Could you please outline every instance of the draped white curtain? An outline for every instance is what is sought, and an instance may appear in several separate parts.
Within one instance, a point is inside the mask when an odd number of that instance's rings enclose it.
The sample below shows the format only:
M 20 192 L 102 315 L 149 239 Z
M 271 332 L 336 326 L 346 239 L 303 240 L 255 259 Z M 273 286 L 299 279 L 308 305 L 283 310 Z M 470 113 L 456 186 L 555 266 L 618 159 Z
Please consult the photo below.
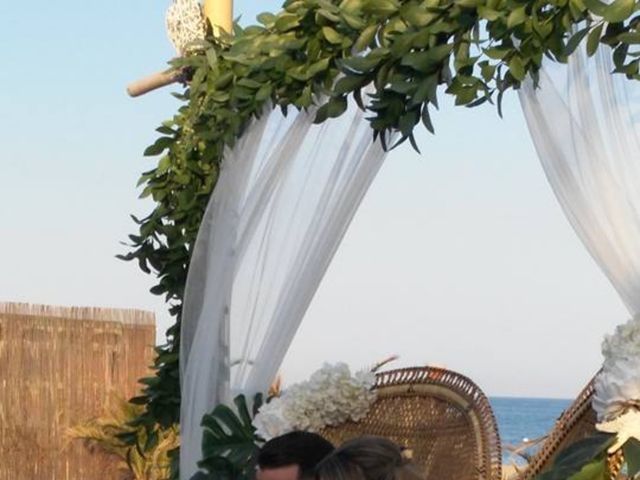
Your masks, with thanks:
M 201 417 L 220 402 L 227 402 L 238 393 L 253 394 L 266 391 L 273 380 L 309 304 L 357 208 L 379 169 L 385 155 L 378 142 L 372 142 L 372 132 L 362 112 L 351 102 L 345 115 L 319 125 L 313 125 L 314 113 L 292 112 L 284 118 L 279 109 L 266 112 L 259 121 L 254 121 L 232 150 L 226 153 L 221 175 L 202 222 L 192 258 L 185 296 L 181 335 L 181 384 L 182 392 L 180 477 L 188 480 L 197 470 L 196 462 L 201 459 Z
M 595 58 L 589 58 L 581 51 L 572 55 L 568 67 L 547 65 L 542 73 L 540 88 L 535 91 L 530 82 L 521 90 L 520 98 L 530 132 L 547 177 L 569 221 L 590 253 L 608 277 L 632 315 L 640 315 L 640 146 L 637 128 L 638 124 L 639 88 L 636 81 L 631 81 L 618 74 L 613 74 L 609 49 L 602 47 Z

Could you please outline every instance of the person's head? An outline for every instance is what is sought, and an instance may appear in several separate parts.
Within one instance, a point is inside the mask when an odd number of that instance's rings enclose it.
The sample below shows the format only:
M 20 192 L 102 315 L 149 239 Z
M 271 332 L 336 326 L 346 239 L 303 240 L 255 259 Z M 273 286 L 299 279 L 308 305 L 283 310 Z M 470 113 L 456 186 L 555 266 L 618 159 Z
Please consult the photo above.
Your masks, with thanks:
M 408 461 L 403 454 L 403 450 L 396 444 L 386 439 L 379 437 L 367 436 L 346 442 L 318 464 L 316 468 L 316 480 L 423 480 L 417 468 Z
M 256 480 L 312 480 L 314 476 L 314 470 L 317 464 L 326 456 L 334 450 L 333 445 L 321 436 L 315 433 L 296 431 L 272 439 L 265 443 L 258 453 L 257 462 Z

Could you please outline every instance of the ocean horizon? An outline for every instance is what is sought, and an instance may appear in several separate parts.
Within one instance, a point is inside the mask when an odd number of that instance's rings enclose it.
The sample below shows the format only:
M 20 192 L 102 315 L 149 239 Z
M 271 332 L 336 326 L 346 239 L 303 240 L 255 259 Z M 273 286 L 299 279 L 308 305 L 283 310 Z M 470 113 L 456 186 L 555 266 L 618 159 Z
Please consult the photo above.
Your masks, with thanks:
M 512 397 L 490 397 L 489 400 L 495 414 L 503 450 L 503 463 L 508 464 L 512 463 L 521 464 L 525 463 L 523 459 L 515 456 L 505 450 L 505 446 L 510 446 L 520 445 L 525 439 L 532 440 L 539 438 L 547 434 L 553 427 L 555 422 L 565 409 L 571 405 L 572 399 Z

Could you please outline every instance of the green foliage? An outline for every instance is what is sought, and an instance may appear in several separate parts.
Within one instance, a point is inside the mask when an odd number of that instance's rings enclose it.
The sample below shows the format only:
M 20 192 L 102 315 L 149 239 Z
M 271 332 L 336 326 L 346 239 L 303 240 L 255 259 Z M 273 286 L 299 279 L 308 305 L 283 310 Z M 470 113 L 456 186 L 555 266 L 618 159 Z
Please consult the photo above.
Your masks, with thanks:
M 120 468 L 127 478 L 138 480 L 169 480 L 171 475 L 172 463 L 175 459 L 173 455 L 179 443 L 178 427 L 174 426 L 166 429 L 157 427 L 150 430 L 142 427 L 132 428 L 129 424 L 138 417 L 142 412 L 143 407 L 132 404 L 117 396 L 113 396 L 101 416 L 87 421 L 68 430 L 67 434 L 70 438 L 82 440 L 92 447 L 96 448 L 120 458 L 121 462 Z
M 610 434 L 599 433 L 597 434 L 572 444 L 566 449 L 558 454 L 551 469 L 538 477 L 538 480 L 565 480 L 569 479 L 576 480 L 605 480 L 606 460 L 606 450 L 615 441 L 615 436 Z
M 204 416 L 202 422 L 204 429 L 202 444 L 203 460 L 199 462 L 199 466 L 208 472 L 208 477 L 201 474 L 199 478 L 204 479 L 209 478 L 213 480 L 250 480 L 253 476 L 253 469 L 260 439 L 255 435 L 255 429 L 252 424 L 252 419 L 262 404 L 262 395 L 258 394 L 254 398 L 251 415 L 245 398 L 242 394 L 234 399 L 236 411 L 224 405 L 217 406 L 211 413 Z
M 379 139 L 386 148 L 391 132 L 401 132 L 399 143 L 409 140 L 417 150 L 413 131 L 419 123 L 433 133 L 430 110 L 438 107 L 438 97 L 444 94 L 454 97 L 457 105 L 474 107 L 487 102 L 496 104 L 500 114 L 503 94 L 510 89 L 517 89 L 528 75 L 536 81 L 543 57 L 562 62 L 585 38 L 590 55 L 603 43 L 611 47 L 616 71 L 638 80 L 638 54 L 633 47 L 640 42 L 636 0 L 616 0 L 610 4 L 589 0 L 287 0 L 279 13 L 259 15 L 260 25 L 235 30 L 234 38 L 208 39 L 196 54 L 174 61 L 172 66 L 191 72 L 189 88 L 175 96 L 184 102 L 174 117 L 156 130 L 161 136 L 144 154 L 159 157 L 157 166 L 141 175 L 142 197 L 151 197 L 157 206 L 148 216 L 137 220 L 138 232 L 129 236 L 131 250 L 120 258 L 137 262 L 143 271 L 156 275 L 159 282 L 150 291 L 164 296 L 177 323 L 167 331 L 168 343 L 157 350 L 156 377 L 144 380 L 144 395 L 134 400 L 147 406 L 146 412 L 137 421 L 151 429 L 156 422 L 166 426 L 178 421 L 180 400 L 178 372 L 179 322 L 189 259 L 208 199 L 217 181 L 225 148 L 231 148 L 253 118 L 261 116 L 268 103 L 278 106 L 286 113 L 289 108 L 306 109 L 324 98 L 315 118 L 318 123 L 343 114 L 349 95 L 364 109 L 363 86 L 373 84 L 367 108 L 374 139 Z
M 633 438 L 629 439 L 623 447 L 624 458 L 627 464 L 627 474 L 629 478 L 636 478 L 640 473 L 640 442 Z
M 560 453 L 549 470 L 538 476 L 537 480 L 607 480 L 611 477 L 607 469 L 607 449 L 614 443 L 616 436 L 612 434 L 598 433 L 583 440 L 574 443 Z M 635 478 L 640 472 L 640 443 L 631 437 L 622 447 L 624 455 L 624 467 L 628 478 Z

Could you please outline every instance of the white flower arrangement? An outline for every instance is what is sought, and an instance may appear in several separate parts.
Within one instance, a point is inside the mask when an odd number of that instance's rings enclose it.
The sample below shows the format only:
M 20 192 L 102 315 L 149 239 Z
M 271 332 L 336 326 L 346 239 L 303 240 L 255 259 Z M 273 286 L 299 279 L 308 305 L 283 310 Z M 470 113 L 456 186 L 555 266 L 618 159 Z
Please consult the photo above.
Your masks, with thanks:
M 284 391 L 280 397 L 273 398 L 270 402 L 262 406 L 253 421 L 257 435 L 266 440 L 296 430 L 318 432 L 328 426 L 337 425 L 349 420 L 356 422 L 364 418 L 377 396 L 373 388 L 375 381 L 375 374 L 373 370 L 356 372 L 353 376 L 345 363 L 338 363 L 334 365 L 326 364 L 312 375 L 309 380 L 293 385 Z
M 602 346 L 602 351 L 604 358 L 603 368 L 595 380 L 595 391 L 593 399 L 593 407 L 600 422 L 610 421 L 623 414 L 633 407 L 640 408 L 640 314 L 624 324 L 618 326 L 614 334 L 605 336 Z

